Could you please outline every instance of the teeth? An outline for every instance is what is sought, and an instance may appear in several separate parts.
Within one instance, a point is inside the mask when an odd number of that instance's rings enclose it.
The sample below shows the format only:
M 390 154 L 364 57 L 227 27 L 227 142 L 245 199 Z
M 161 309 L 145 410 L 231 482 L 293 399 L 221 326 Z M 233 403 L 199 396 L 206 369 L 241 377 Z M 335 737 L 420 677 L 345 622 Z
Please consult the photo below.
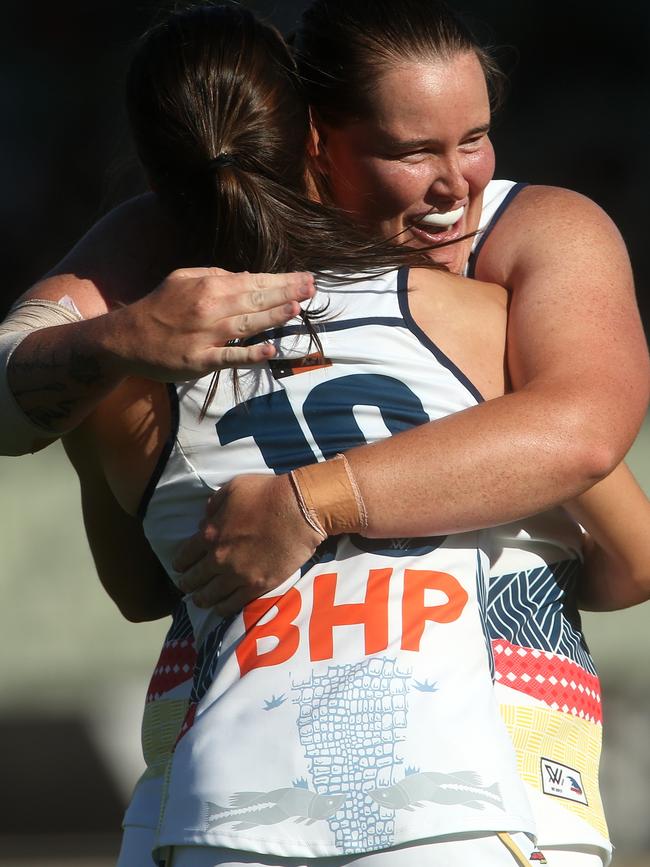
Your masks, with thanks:
M 424 216 L 417 221 L 427 226 L 442 227 L 447 228 L 454 224 L 463 216 L 464 210 L 464 206 L 463 206 L 454 210 L 443 213 L 431 213 Z

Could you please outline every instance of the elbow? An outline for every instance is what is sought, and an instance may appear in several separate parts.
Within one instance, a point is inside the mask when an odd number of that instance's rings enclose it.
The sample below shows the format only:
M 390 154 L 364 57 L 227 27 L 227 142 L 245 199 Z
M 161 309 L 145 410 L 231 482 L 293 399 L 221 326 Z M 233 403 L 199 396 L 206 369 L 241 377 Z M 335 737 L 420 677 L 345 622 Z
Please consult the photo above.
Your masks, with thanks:
M 618 465 L 623 458 L 625 453 L 614 447 L 613 444 L 602 441 L 582 444 L 577 446 L 577 461 L 582 478 L 581 483 L 586 490 L 609 475 Z
M 636 431 L 616 429 L 614 425 L 606 426 L 601 418 L 586 417 L 580 413 L 572 413 L 565 416 L 561 435 L 566 462 L 565 467 L 569 477 L 574 480 L 576 492 L 583 492 L 609 475 L 623 460 L 633 441 Z
M 641 604 L 650 600 L 650 573 L 646 562 L 643 566 L 632 572 L 629 579 L 629 583 L 635 590 L 632 600 L 629 605 L 634 605 Z

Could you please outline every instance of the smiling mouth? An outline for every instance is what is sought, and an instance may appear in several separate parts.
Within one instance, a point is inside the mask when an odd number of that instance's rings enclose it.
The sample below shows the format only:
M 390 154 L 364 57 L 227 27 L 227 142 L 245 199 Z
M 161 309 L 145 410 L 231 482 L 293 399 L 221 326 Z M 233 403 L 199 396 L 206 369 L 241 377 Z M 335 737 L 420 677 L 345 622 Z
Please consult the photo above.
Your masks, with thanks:
M 458 208 L 447 212 L 429 213 L 419 218 L 412 223 L 415 228 L 421 228 L 426 231 L 446 230 L 458 222 L 464 216 L 465 205 Z

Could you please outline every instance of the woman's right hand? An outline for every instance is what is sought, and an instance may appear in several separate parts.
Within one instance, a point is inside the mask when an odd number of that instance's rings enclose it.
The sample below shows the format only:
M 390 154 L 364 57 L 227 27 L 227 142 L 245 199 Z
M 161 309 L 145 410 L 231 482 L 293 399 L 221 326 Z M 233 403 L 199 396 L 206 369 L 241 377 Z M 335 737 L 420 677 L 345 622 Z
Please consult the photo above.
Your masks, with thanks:
M 7 370 L 7 384 L 22 412 L 40 430 L 37 437 L 30 431 L 21 447 L 7 453 L 26 453 L 76 428 L 126 376 L 137 376 L 163 382 L 185 381 L 206 375 L 220 368 L 253 365 L 275 356 L 275 348 L 262 341 L 249 346 L 227 345 L 282 325 L 299 313 L 301 301 L 311 298 L 315 292 L 313 276 L 305 273 L 279 274 L 230 273 L 216 268 L 196 268 L 172 272 L 158 287 L 138 300 L 107 312 L 106 303 L 95 294 L 79 307 L 86 319 L 30 332 L 13 352 Z M 87 284 L 69 276 L 53 276 L 35 287 L 26 297 L 58 301 L 64 294 L 73 295 L 73 287 Z
M 255 365 L 275 355 L 275 348 L 262 342 L 247 346 L 233 345 L 234 341 L 243 340 L 284 324 L 300 313 L 300 303 L 312 297 L 315 291 L 313 277 L 307 273 L 271 274 L 231 273 L 218 268 L 193 268 L 174 271 L 152 292 L 131 304 L 109 313 L 110 329 L 99 318 L 93 321 L 97 330 L 97 342 L 107 351 L 112 362 L 120 371 L 159 381 L 185 381 L 198 378 L 221 368 Z
M 182 544 L 174 559 L 173 568 L 184 574 L 179 586 L 184 592 L 193 594 L 193 601 L 201 607 L 213 607 L 223 618 L 238 613 L 249 602 L 275 589 L 310 559 L 323 539 L 303 517 L 288 475 L 249 474 L 239 476 L 220 488 L 210 499 L 205 518 L 198 532 Z

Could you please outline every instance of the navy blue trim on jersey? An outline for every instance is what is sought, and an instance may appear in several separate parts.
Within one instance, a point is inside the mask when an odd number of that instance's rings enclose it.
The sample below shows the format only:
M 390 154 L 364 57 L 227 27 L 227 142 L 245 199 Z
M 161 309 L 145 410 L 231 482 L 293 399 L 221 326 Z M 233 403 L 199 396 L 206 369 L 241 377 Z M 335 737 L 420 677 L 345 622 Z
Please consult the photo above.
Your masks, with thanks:
M 575 588 L 579 580 L 581 564 L 579 560 L 568 559 L 531 569 L 490 577 L 489 582 L 487 606 L 487 627 L 491 640 L 504 639 L 514 645 L 562 655 L 592 675 L 598 675 L 581 629 L 580 615 L 575 603 Z
M 422 344 L 426 348 L 432 353 L 442 366 L 446 367 L 470 393 L 481 404 L 485 399 L 477 388 L 469 379 L 444 353 L 431 339 L 415 321 L 409 308 L 408 295 L 409 266 L 403 266 L 398 270 L 397 286 L 399 307 L 406 325 Z
M 403 327 L 403 321 L 398 317 L 361 317 L 352 319 L 318 323 L 314 323 L 316 333 L 341 331 L 351 328 L 373 325 L 378 325 L 390 327 Z M 254 345 L 267 340 L 281 339 L 282 337 L 308 333 L 303 323 L 298 325 L 284 326 L 267 331 L 242 341 L 242 345 Z
M 516 183 L 508 192 L 483 231 L 477 244 L 470 254 L 467 267 L 467 277 L 473 278 L 475 275 L 476 264 L 483 246 L 488 237 L 505 210 L 516 196 L 523 189 L 529 185 L 528 183 Z
M 154 469 L 145 489 L 136 514 L 140 521 L 144 519 L 148 506 L 169 459 L 178 433 L 180 417 L 178 396 L 175 384 L 167 383 L 167 391 L 170 407 L 170 430 L 159 456 Z
M 488 584 L 488 576 L 486 576 L 480 552 L 477 549 L 476 556 L 476 572 L 475 576 L 477 592 L 478 607 L 481 625 L 484 638 L 491 679 L 495 682 L 496 670 L 493 647 L 489 632 L 488 616 L 487 612 L 489 595 Z

